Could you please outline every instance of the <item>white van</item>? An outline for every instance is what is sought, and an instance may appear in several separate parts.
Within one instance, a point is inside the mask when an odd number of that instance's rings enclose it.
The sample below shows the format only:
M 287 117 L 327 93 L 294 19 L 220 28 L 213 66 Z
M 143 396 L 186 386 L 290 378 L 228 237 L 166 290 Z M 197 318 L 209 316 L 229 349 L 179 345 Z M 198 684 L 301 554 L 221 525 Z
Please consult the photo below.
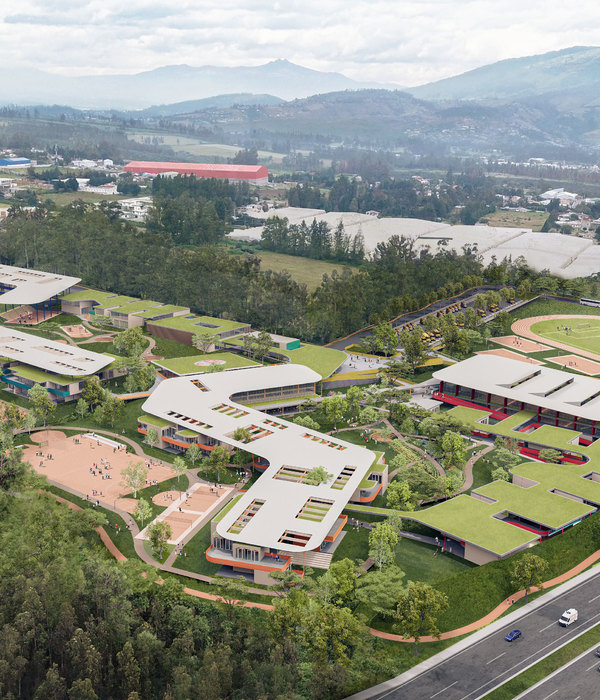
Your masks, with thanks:
M 575 609 L 569 609 L 564 612 L 559 620 L 559 625 L 563 626 L 567 626 L 575 622 L 578 618 L 578 611 Z

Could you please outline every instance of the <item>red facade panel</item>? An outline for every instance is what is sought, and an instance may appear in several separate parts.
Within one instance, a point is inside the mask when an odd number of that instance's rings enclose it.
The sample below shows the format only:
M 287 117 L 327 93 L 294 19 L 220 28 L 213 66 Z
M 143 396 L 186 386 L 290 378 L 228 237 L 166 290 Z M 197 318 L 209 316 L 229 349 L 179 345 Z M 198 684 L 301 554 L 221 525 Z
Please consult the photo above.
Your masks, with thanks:
M 183 163 L 136 161 L 132 161 L 125 166 L 125 171 L 138 174 L 147 173 L 155 175 L 168 172 L 176 172 L 182 175 L 195 175 L 199 177 L 207 177 L 223 179 L 259 180 L 268 178 L 268 170 L 265 166 L 220 164 Z

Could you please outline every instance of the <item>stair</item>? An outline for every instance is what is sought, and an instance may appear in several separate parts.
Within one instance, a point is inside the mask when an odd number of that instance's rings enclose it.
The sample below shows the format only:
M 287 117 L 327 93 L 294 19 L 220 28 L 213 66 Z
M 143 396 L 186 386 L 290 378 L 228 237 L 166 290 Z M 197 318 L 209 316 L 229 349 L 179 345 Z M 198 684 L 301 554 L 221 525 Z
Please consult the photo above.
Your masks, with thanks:
M 312 551 L 306 552 L 296 552 L 291 555 L 291 561 L 293 565 L 300 566 L 304 565 L 308 567 L 327 570 L 330 566 L 333 554 L 324 552 Z

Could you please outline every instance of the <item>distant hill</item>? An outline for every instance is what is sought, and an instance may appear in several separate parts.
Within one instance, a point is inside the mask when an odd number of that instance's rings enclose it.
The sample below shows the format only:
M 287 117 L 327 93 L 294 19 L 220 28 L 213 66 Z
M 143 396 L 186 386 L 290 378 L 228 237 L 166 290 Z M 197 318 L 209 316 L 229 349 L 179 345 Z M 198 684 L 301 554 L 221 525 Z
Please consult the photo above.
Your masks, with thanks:
M 505 147 L 515 150 L 523 146 L 533 147 L 537 144 L 572 145 L 588 127 L 583 125 L 580 119 L 561 114 L 554 106 L 547 104 L 540 105 L 516 102 L 507 110 L 506 106 L 471 102 L 437 102 L 418 99 L 404 91 L 374 90 L 354 90 L 322 94 L 274 105 L 259 105 L 249 109 L 238 105 L 227 109 L 206 109 L 191 115 L 181 115 L 182 122 L 195 121 L 203 126 L 214 124 L 215 129 L 237 134 L 255 132 L 280 136 L 290 135 L 311 137 L 322 136 L 337 140 L 358 140 L 362 143 L 383 147 L 404 144 L 423 151 L 430 145 L 449 149 L 485 149 Z M 177 122 L 176 115 L 170 119 Z
M 303 97 L 322 92 L 373 87 L 374 83 L 359 83 L 338 73 L 316 71 L 284 60 L 276 60 L 260 66 L 220 67 L 212 66 L 194 67 L 186 65 L 173 65 L 131 75 L 102 75 L 67 77 L 48 73 L 35 69 L 5 69 L 0 86 L 0 104 L 68 104 L 74 107 L 92 109 L 142 109 L 158 104 L 167 104 L 210 97 L 227 93 L 249 93 L 274 95 L 285 100 Z
M 218 109 L 229 108 L 235 105 L 244 105 L 248 106 L 261 105 L 274 105 L 281 104 L 285 100 L 268 94 L 235 93 L 231 94 L 218 95 L 196 100 L 191 100 L 170 104 L 156 105 L 136 112 L 136 116 L 141 117 L 161 117 L 188 114 L 207 109 Z
M 504 60 L 472 70 L 457 76 L 408 89 L 413 96 L 429 100 L 467 100 L 488 101 L 492 100 L 511 101 L 541 97 L 561 108 L 569 108 L 597 104 L 600 91 L 600 47 L 572 47 L 567 49 L 526 57 Z

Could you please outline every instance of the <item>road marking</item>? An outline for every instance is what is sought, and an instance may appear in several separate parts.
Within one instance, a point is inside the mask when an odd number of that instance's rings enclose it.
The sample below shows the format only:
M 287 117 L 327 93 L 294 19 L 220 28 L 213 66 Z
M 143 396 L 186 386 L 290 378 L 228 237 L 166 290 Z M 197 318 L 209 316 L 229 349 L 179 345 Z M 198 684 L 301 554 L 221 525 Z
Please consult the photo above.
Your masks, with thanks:
M 433 695 L 429 698 L 432 699 L 444 692 L 458 683 L 458 681 L 456 681 L 454 682 L 445 688 L 444 688 Z
M 558 692 L 559 692 L 560 689 L 557 689 L 551 693 L 544 698 L 543 700 L 548 700 L 548 698 L 550 698 Z
M 590 603 L 598 599 L 599 597 L 600 599 L 600 595 L 598 595 L 588 601 L 588 603 Z
M 502 653 L 496 657 L 495 657 L 486 663 L 486 665 L 488 665 L 494 661 L 500 658 L 506 654 L 506 652 L 504 652 Z
M 554 622 L 539 630 L 537 631 L 540 633 L 553 626 L 557 626 L 557 622 L 555 620 Z
M 587 667 L 586 672 L 594 668 L 596 668 L 597 664 L 597 662 L 596 662 L 588 668 Z

